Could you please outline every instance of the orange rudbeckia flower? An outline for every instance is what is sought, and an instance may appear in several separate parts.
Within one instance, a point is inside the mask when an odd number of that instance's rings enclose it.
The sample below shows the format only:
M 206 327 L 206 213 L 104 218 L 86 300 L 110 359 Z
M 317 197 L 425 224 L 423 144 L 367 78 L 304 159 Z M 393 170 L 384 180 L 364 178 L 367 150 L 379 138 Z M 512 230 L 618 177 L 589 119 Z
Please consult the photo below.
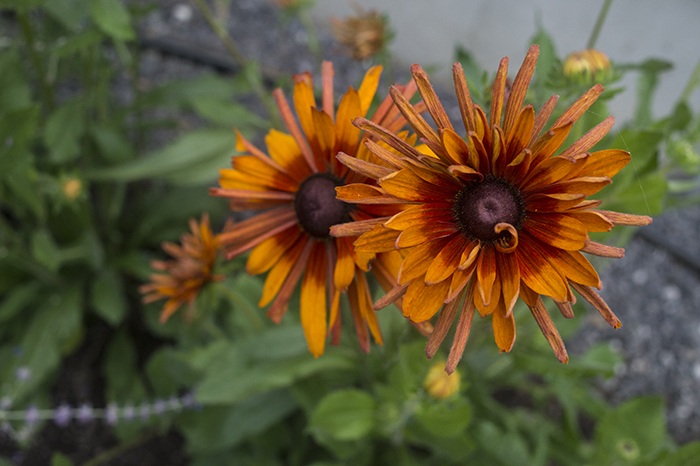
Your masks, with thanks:
M 447 367 L 452 372 L 463 353 L 475 309 L 483 316 L 491 315 L 495 340 L 501 351 L 510 351 L 515 339 L 514 306 L 519 296 L 527 304 L 560 362 L 569 361 L 563 344 L 540 297 L 551 297 L 565 317 L 574 317 L 570 303 L 576 301 L 571 288 L 590 301 L 612 327 L 619 328 L 619 321 L 593 288 L 602 287 L 598 275 L 582 252 L 608 257 L 622 257 L 624 250 L 590 241 L 588 232 L 608 231 L 615 225 L 641 225 L 651 223 L 651 218 L 598 210 L 600 202 L 586 199 L 611 182 L 611 178 L 630 161 L 630 154 L 621 150 L 588 151 L 611 129 L 614 119 L 610 116 L 565 150 L 559 150 L 576 120 L 590 107 L 604 89 L 597 84 L 570 107 L 543 133 L 558 97 L 549 98 L 537 115 L 531 105 L 522 106 L 540 48 L 532 45 L 514 81 L 506 103 L 504 98 L 508 59 L 502 59 L 494 84 L 490 116 L 472 102 L 463 71 L 458 62 L 453 68 L 457 97 L 467 137 L 460 137 L 454 129 L 422 69 L 417 64 L 411 68 L 414 79 L 438 130 L 434 129 L 395 89 L 390 92 L 397 106 L 432 154 L 423 154 L 392 134 L 391 130 L 364 119 L 355 120 L 357 125 L 398 151 L 398 156 L 373 144 L 372 151 L 392 168 L 375 177 L 378 187 L 351 185 L 337 187 L 338 199 L 360 205 L 375 204 L 378 199 L 411 205 L 384 223 L 367 228 L 354 245 L 359 253 L 376 253 L 398 249 L 406 253 L 395 288 L 374 306 L 380 307 L 403 295 L 403 313 L 414 322 L 426 321 L 442 309 L 425 351 L 432 358 L 448 331 L 457 312 L 461 312 Z M 335 235 L 358 230 L 351 225 L 335 227 Z M 369 167 L 361 172 L 368 176 L 374 175 Z
M 188 303 L 190 307 L 190 315 L 193 310 L 196 297 L 204 286 L 209 283 L 223 280 L 226 276 L 213 274 L 214 268 L 221 246 L 219 241 L 220 235 L 213 235 L 211 228 L 208 214 L 203 214 L 199 223 L 194 219 L 190 219 L 189 224 L 191 233 L 182 234 L 180 245 L 164 241 L 162 247 L 174 260 L 165 261 L 155 260 L 151 262 L 152 268 L 165 273 L 151 274 L 151 283 L 144 284 L 138 290 L 144 294 L 143 303 L 149 303 L 163 299 L 167 299 L 161 312 L 160 320 L 162 324 L 184 304 Z M 223 230 L 228 231 L 231 227 L 230 222 Z
M 315 356 L 323 355 L 327 334 L 332 334 L 332 343 L 338 343 L 340 335 L 340 294 L 347 292 L 360 347 L 369 352 L 369 333 L 379 345 L 382 339 L 364 272 L 368 271 L 370 261 L 375 260 L 372 271 L 385 289 L 392 289 L 402 258 L 396 250 L 378 254 L 355 251 L 352 244 L 354 237 L 332 238 L 329 233 L 332 226 L 354 220 L 366 224 L 377 224 L 399 211 L 396 205 L 353 205 L 336 199 L 335 187 L 351 183 L 371 183 L 372 179 L 352 171 L 336 159 L 336 154 L 344 153 L 346 163 L 352 166 L 372 163 L 379 170 L 388 170 L 360 141 L 366 138 L 352 123 L 353 118 L 367 114 L 379 83 L 381 67 L 375 66 L 367 72 L 358 90 L 351 88 L 342 97 L 336 112 L 334 108 L 332 63 L 324 62 L 322 69 L 322 89 L 321 106 L 317 108 L 310 72 L 295 76 L 294 100 L 298 124 L 281 89 L 274 90 L 273 94 L 289 134 L 272 129 L 265 137 L 269 156 L 238 134 L 237 150 L 247 153 L 233 158 L 233 168 L 221 170 L 220 187 L 211 189 L 211 195 L 229 198 L 231 210 L 261 210 L 255 216 L 237 224 L 235 230 L 220 236 L 228 259 L 252 249 L 246 267 L 249 274 L 268 273 L 259 307 L 270 305 L 268 315 L 278 324 L 287 310 L 289 301 L 296 286 L 301 281 L 301 321 L 310 352 Z M 372 120 L 397 132 L 407 123 L 388 96 L 374 113 Z M 409 100 L 416 91 L 415 82 L 405 86 L 397 86 L 396 91 Z M 415 136 L 406 142 L 407 133 L 398 136 L 408 145 L 415 141 Z

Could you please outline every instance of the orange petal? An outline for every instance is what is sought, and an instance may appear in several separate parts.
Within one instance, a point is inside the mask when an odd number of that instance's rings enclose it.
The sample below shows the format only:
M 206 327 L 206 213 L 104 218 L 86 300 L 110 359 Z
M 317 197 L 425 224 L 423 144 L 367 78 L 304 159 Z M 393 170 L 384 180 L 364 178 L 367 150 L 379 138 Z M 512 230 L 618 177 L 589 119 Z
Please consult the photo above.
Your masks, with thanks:
M 630 162 L 631 158 L 630 153 L 619 149 L 607 149 L 590 154 L 586 162 L 586 164 L 580 176 L 597 177 L 605 176 L 611 178 L 615 175 Z
M 333 280 L 335 287 L 341 291 L 345 291 L 352 281 L 355 275 L 355 263 L 354 263 L 352 251 L 345 240 L 336 240 L 335 242 L 337 253 L 334 270 Z
M 256 275 L 268 271 L 276 264 L 280 257 L 292 247 L 302 233 L 301 229 L 296 225 L 262 242 L 252 250 L 246 264 L 246 272 L 252 275 Z
M 619 320 L 600 296 L 591 287 L 579 284 L 574 282 L 570 282 L 571 286 L 599 312 L 609 325 L 615 329 L 619 329 L 622 325 Z
M 306 268 L 301 286 L 300 313 L 301 322 L 310 352 L 316 357 L 323 355 L 326 337 L 327 319 L 326 280 L 327 274 L 325 244 L 319 241 L 314 243 Z
M 597 125 L 563 152 L 560 155 L 565 157 L 587 152 L 607 134 L 614 124 L 615 118 L 609 115 L 605 120 Z
M 606 245 L 588 240 L 587 239 L 585 246 L 580 251 L 603 257 L 614 258 L 623 258 L 625 254 L 625 249 Z
M 440 143 L 439 137 L 434 129 L 430 125 L 416 110 L 396 87 L 392 86 L 390 89 L 390 93 L 392 98 L 404 117 L 412 128 L 418 133 L 419 137 L 424 138 L 436 144 Z
M 356 91 L 348 91 L 342 98 L 339 104 L 335 121 L 335 144 L 331 156 L 340 152 L 344 152 L 353 156 L 357 150 L 361 130 L 352 124 L 354 118 L 360 115 L 364 115 L 361 109 L 361 98 Z
M 416 246 L 435 239 L 451 235 L 459 231 L 458 227 L 452 223 L 436 222 L 431 223 L 420 223 L 408 228 L 400 233 L 395 243 L 396 249 Z
M 489 121 L 490 127 L 497 125 L 501 126 L 502 109 L 504 96 L 504 92 L 507 78 L 508 57 L 504 57 L 500 62 L 499 66 L 493 87 L 490 119 Z
M 358 93 L 360 99 L 361 107 L 360 113 L 358 113 L 354 116 L 362 115 L 360 116 L 365 116 L 370 107 L 378 86 L 382 70 L 382 66 L 377 65 L 372 67 L 367 71 L 359 88 Z
M 516 119 L 520 113 L 521 107 L 525 98 L 528 87 L 535 69 L 535 65 L 539 54 L 539 45 L 532 45 L 529 49 L 519 70 L 513 83 L 507 103 L 503 128 L 506 134 L 510 133 L 516 123 Z M 530 133 L 527 137 L 529 141 Z
M 579 250 L 584 247 L 587 237 L 586 227 L 578 220 L 571 215 L 555 213 L 538 213 L 530 212 L 523 228 L 547 245 L 566 250 Z
M 360 236 L 354 243 L 356 251 L 363 252 L 383 252 L 396 250 L 395 243 L 400 232 L 394 230 L 388 229 L 381 225 L 376 225 L 372 230 Z
M 559 96 L 553 94 L 543 105 L 540 110 L 536 115 L 531 137 L 527 147 L 531 149 L 535 142 L 539 137 L 542 130 L 545 126 L 551 114 L 556 106 Z
M 289 301 L 303 273 L 309 258 L 309 256 L 315 241 L 309 238 L 302 237 L 305 241 L 300 241 L 301 245 L 301 251 L 292 263 L 291 270 L 285 273 L 286 278 L 270 307 L 267 314 L 273 322 L 279 324 L 287 310 Z M 276 266 L 272 269 L 266 281 L 270 280 L 270 276 L 282 262 L 281 259 Z M 262 296 L 265 297 L 265 289 Z
M 575 102 L 572 106 L 568 108 L 552 126 L 554 128 L 568 123 L 577 121 L 597 99 L 599 95 L 603 92 L 604 87 L 600 84 L 596 84 Z
M 398 284 L 403 284 L 424 275 L 435 258 L 451 241 L 453 237 L 449 236 L 445 238 L 432 239 L 414 248 L 408 253 L 401 266 L 397 280 Z
M 295 180 L 302 180 L 311 175 L 311 171 L 294 139 L 291 135 L 272 129 L 271 129 L 265 137 L 265 142 L 271 158 L 285 171 Z
M 396 230 L 404 230 L 419 223 L 448 222 L 453 218 L 452 205 L 447 203 L 427 203 L 408 207 L 394 216 L 384 224 L 386 227 Z
M 653 220 L 651 217 L 647 216 L 628 214 L 610 211 L 600 210 L 595 211 L 599 213 L 604 216 L 615 225 L 641 226 L 651 224 Z
M 498 267 L 498 277 L 501 282 L 501 288 L 507 317 L 511 314 L 518 297 L 520 289 L 520 272 L 517 260 L 514 254 L 508 254 L 496 253 L 496 260 Z
M 510 131 L 506 130 L 507 137 L 506 142 L 506 152 L 510 157 L 504 161 L 506 164 L 510 163 L 512 158 L 519 154 L 526 148 L 530 140 L 534 125 L 535 115 L 532 105 L 527 105 L 518 114 L 514 125 Z M 509 102 L 510 105 L 510 97 Z
M 582 223 L 588 232 L 606 232 L 611 230 L 614 225 L 603 215 L 593 211 L 577 211 L 568 213 L 568 214 Z
M 465 298 L 462 306 L 459 320 L 456 327 L 455 335 L 446 364 L 445 370 L 449 374 L 453 373 L 458 363 L 461 359 L 468 339 L 475 312 L 474 302 L 472 295 L 473 291 L 472 281 L 465 294 Z
M 422 322 L 428 320 L 439 310 L 443 303 L 447 294 L 450 283 L 446 280 L 440 283 L 433 285 L 425 285 L 423 277 L 413 279 L 410 283 L 403 301 L 403 311 L 405 316 L 415 322 Z
M 501 300 L 501 305 L 499 305 L 499 309 L 492 313 L 492 323 L 495 340 L 500 352 L 510 352 L 515 341 L 516 335 L 514 317 L 511 313 L 507 318 L 505 315 L 504 308 Z
M 475 290 L 473 296 L 474 304 L 482 317 L 492 314 L 499 306 L 499 304 L 504 307 L 504 303 L 502 299 L 501 290 L 501 281 L 496 279 L 491 289 L 491 295 L 488 297 L 490 302 L 488 304 L 484 303 L 481 297 L 481 294 Z
M 569 359 L 564 344 L 541 299 L 538 299 L 536 305 L 530 308 L 533 315 L 544 336 L 550 345 L 559 361 L 565 364 L 567 364 Z
M 445 246 L 441 250 L 434 259 L 426 271 L 426 284 L 431 285 L 445 280 L 457 270 L 462 253 L 469 240 L 459 233 Z
M 336 187 L 336 198 L 348 203 L 369 204 L 402 204 L 407 202 L 386 193 L 380 188 L 361 183 L 355 183 Z
M 540 251 L 533 246 L 532 242 L 525 231 L 521 230 L 519 246 L 516 252 L 522 281 L 532 290 L 537 293 L 548 296 L 560 301 L 566 301 L 568 287 L 560 275 L 545 258 Z
M 293 245 L 286 249 L 285 253 L 281 255 L 277 262 L 271 268 L 264 283 L 263 292 L 259 302 L 259 307 L 264 307 L 271 302 L 287 279 L 292 269 L 299 260 L 308 240 L 307 235 L 299 235 Z
M 453 129 L 451 122 L 439 100 L 439 99 L 430 83 L 427 75 L 419 65 L 414 64 L 411 68 L 411 73 L 416 83 L 418 90 L 430 113 L 438 129 Z
M 456 299 L 444 306 L 440 313 L 436 324 L 426 345 L 425 351 L 428 359 L 432 359 L 447 334 L 448 333 L 454 319 L 457 310 L 461 303 L 461 299 Z
M 477 260 L 477 290 L 484 305 L 489 306 L 492 296 L 492 287 L 497 278 L 496 253 L 494 247 L 488 246 L 482 248 Z
M 399 198 L 409 201 L 416 201 L 430 203 L 446 202 L 454 198 L 455 192 L 454 188 L 434 185 L 426 181 L 407 168 L 402 170 L 395 172 L 379 181 L 380 186 L 388 193 Z
M 551 194 L 536 193 L 525 197 L 526 210 L 532 212 L 562 212 L 567 210 L 572 207 L 577 205 L 587 197 L 583 194 L 573 194 L 569 193 Z
M 473 109 L 473 105 L 467 83 L 462 66 L 458 61 L 453 66 L 453 76 L 457 98 L 465 129 L 468 134 L 471 131 L 476 131 L 476 124 Z
M 282 90 L 278 88 L 273 91 L 273 97 L 279 110 L 283 120 L 302 153 L 309 167 L 314 173 L 318 172 L 311 149 L 301 130 L 297 124 L 284 94 Z

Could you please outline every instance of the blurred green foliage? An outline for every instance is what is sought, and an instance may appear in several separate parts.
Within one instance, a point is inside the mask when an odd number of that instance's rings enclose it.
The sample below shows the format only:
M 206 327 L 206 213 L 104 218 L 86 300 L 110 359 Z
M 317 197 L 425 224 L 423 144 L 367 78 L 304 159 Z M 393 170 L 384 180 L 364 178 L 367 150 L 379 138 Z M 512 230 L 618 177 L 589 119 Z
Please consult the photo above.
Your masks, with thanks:
M 594 392 L 592 380 L 611 377 L 621 357 L 607 345 L 597 345 L 565 366 L 557 362 L 529 314 L 518 320 L 518 349 L 511 354 L 498 354 L 484 322 L 476 322 L 464 360 L 459 367 L 463 380 L 460 392 L 445 400 L 433 399 L 422 386 L 431 362 L 424 357 L 424 341 L 393 308 L 378 314 L 386 343 L 366 356 L 351 337 L 316 360 L 308 353 L 296 310 L 292 308 L 280 327 L 261 319 L 257 304 L 263 282 L 242 274 L 240 258 L 226 265 L 227 280 L 205 289 L 198 299 L 198 312 L 189 324 L 176 316 L 162 326 L 158 321 L 159 305 L 142 305 L 137 288 L 148 276 L 150 259 L 162 257 L 160 242 L 177 240 L 188 219 L 209 211 L 216 225 L 222 225 L 226 204 L 208 197 L 207 188 L 236 151 L 231 125 L 251 134 L 271 124 L 241 104 L 239 99 L 253 92 L 254 65 L 233 77 L 210 75 L 143 86 L 135 22 L 147 9 L 117 0 L 0 0 L 10 40 L 0 48 L 0 381 L 0 393 L 16 410 L 31 405 L 50 406 L 50 392 L 64 359 L 101 339 L 94 367 L 104 379 L 104 398 L 121 406 L 179 394 L 196 386 L 201 409 L 166 418 L 151 417 L 147 423 L 118 423 L 113 430 L 122 441 L 134 441 L 147 430 L 178 429 L 194 465 L 459 465 L 692 465 L 700 453 L 698 442 L 677 448 L 666 434 L 661 398 L 635 398 L 613 409 Z M 639 73 L 638 104 L 633 120 L 597 146 L 630 149 L 634 160 L 602 194 L 610 209 L 653 215 L 671 206 L 694 202 L 699 170 L 700 116 L 689 107 L 683 95 L 670 115 L 656 121 L 650 109 L 655 87 L 669 63 L 653 60 L 617 67 L 609 85 L 626 72 Z M 536 106 L 553 93 L 561 94 L 560 111 L 581 94 L 581 87 L 566 80 L 552 39 L 541 29 L 533 39 L 542 49 L 529 97 Z M 474 100 L 487 108 L 491 75 L 480 67 L 463 48 L 458 50 Z M 613 88 L 587 113 L 571 138 L 576 138 L 607 116 L 606 103 L 619 91 Z M 165 129 L 176 129 L 180 114 L 194 116 L 198 124 L 162 146 L 149 143 Z M 574 333 L 580 320 L 568 321 L 553 317 L 564 337 Z M 56 451 L 52 465 L 70 466 L 71 458 Z M 24 382 L 14 377 L 18 369 L 27 368 L 32 376 Z

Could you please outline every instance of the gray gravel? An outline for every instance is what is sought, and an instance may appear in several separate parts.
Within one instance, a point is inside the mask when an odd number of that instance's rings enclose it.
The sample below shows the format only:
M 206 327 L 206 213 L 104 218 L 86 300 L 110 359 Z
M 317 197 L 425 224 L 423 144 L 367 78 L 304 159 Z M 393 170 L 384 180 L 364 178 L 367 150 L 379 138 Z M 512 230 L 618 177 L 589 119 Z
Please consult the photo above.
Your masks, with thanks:
M 626 258 L 612 262 L 601 274 L 604 285 L 602 295 L 623 323 L 623 328 L 616 331 L 609 328 L 595 312 L 588 313 L 580 333 L 567 344 L 572 354 L 580 353 L 594 343 L 605 341 L 620 351 L 624 359 L 614 377 L 599 384 L 600 390 L 615 404 L 639 394 L 662 394 L 666 400 L 668 426 L 673 437 L 681 443 L 700 439 L 700 344 L 700 276 L 692 263 L 700 264 L 700 244 L 699 240 L 700 207 L 666 213 L 647 228 L 646 238 L 637 234 L 628 245 Z M 280 12 L 269 3 L 261 0 L 237 0 L 232 2 L 228 19 L 229 30 L 243 53 L 248 57 L 258 59 L 263 66 L 285 75 L 318 69 L 306 46 L 306 33 L 298 20 L 280 21 Z M 162 7 L 146 17 L 142 24 L 143 37 L 169 38 L 201 47 L 202 51 L 224 53 L 223 47 L 191 3 L 171 0 L 160 0 Z M 153 79 L 193 76 L 203 71 L 203 66 L 150 51 L 144 54 L 145 74 Z M 336 73 L 336 90 L 343 93 L 351 83 L 357 84 L 369 65 L 355 63 L 342 55 L 326 32 L 320 31 L 326 57 L 334 62 Z M 450 114 L 458 118 L 457 106 L 450 102 L 451 90 L 438 91 Z

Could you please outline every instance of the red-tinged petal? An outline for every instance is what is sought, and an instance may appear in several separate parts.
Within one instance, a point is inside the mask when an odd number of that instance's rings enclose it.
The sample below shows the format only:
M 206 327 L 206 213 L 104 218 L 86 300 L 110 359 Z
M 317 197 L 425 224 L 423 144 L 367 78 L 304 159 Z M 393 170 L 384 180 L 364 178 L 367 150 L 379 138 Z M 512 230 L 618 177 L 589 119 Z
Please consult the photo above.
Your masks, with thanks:
M 578 251 L 566 251 L 544 244 L 540 242 L 536 242 L 537 247 L 544 255 L 553 267 L 568 278 L 579 283 L 600 288 L 602 285 L 597 273 L 594 268 L 586 258 Z
M 404 315 L 414 322 L 422 322 L 429 319 L 439 310 L 443 303 L 447 294 L 450 283 L 446 280 L 440 283 L 433 285 L 426 285 L 423 278 L 419 277 L 411 281 L 409 285 L 403 301 L 403 309 Z
M 354 243 L 356 252 L 369 252 L 374 253 L 391 251 L 395 250 L 395 243 L 400 232 L 394 230 L 388 229 L 381 225 L 376 225 L 372 230 L 360 236 Z
M 607 177 L 611 178 L 615 175 L 630 162 L 631 158 L 630 153 L 619 149 L 607 149 L 590 154 L 582 171 L 580 176 L 595 177 Z
M 446 297 L 446 302 L 450 302 L 455 299 L 458 295 L 464 288 L 467 283 L 472 277 L 476 269 L 476 263 L 472 263 L 470 266 L 462 270 L 455 271 L 452 275 L 450 287 L 447 298 Z
M 577 205 L 587 197 L 583 194 L 573 194 L 569 193 L 551 194 L 535 193 L 524 198 L 527 212 L 538 212 L 542 213 L 549 212 L 562 212 Z
M 302 232 L 296 225 L 264 241 L 254 248 L 248 258 L 246 265 L 246 270 L 248 274 L 255 275 L 263 273 L 271 269 L 277 262 L 297 241 Z
M 376 180 L 389 175 L 394 172 L 394 170 L 378 165 L 367 162 L 341 152 L 336 155 L 337 160 L 344 165 L 351 169 L 355 172 L 365 176 L 368 178 Z
M 461 295 L 460 299 L 456 299 L 446 304 L 440 312 L 439 316 L 433 331 L 426 345 L 425 351 L 428 359 L 432 359 L 449 331 L 457 311 L 461 304 Z
M 371 297 L 368 283 L 364 274 L 358 274 L 355 283 L 357 288 L 359 309 L 376 343 L 383 346 L 383 340 L 375 312 L 372 305 Z
M 504 57 L 500 62 L 496 77 L 493 85 L 491 109 L 489 124 L 490 127 L 497 125 L 501 126 L 502 109 L 504 97 L 504 93 L 507 77 L 508 61 L 508 57 Z
M 463 183 L 461 183 L 452 176 L 444 172 L 442 168 L 438 169 L 432 168 L 434 167 L 426 168 L 427 163 L 422 163 L 420 164 L 411 160 L 407 160 L 406 167 L 413 173 L 426 182 L 430 183 L 430 185 L 436 186 L 449 191 L 448 197 L 443 200 L 443 202 L 448 201 L 453 198 L 456 193 L 463 188 Z
M 317 165 L 320 171 L 326 171 L 328 162 L 335 162 L 335 160 L 331 160 L 331 152 L 335 146 L 335 126 L 332 117 L 320 110 L 312 107 L 311 112 L 312 120 L 318 146 L 318 152 L 315 156 Z M 356 147 L 352 147 L 353 154 Z
M 538 300 L 535 306 L 529 307 L 534 317 L 544 336 L 550 345 L 559 361 L 564 364 L 568 363 L 568 356 L 564 344 L 541 299 Z
M 520 289 L 520 272 L 517 257 L 513 254 L 508 254 L 496 253 L 496 260 L 498 267 L 498 277 L 501 282 L 501 289 L 504 301 L 506 311 L 506 315 L 510 315 L 518 298 Z
M 397 249 L 416 246 L 435 239 L 453 235 L 459 231 L 458 227 L 452 223 L 441 223 L 435 222 L 433 223 L 420 223 L 408 228 L 400 233 L 395 244 Z
M 404 296 L 408 287 L 408 283 L 401 285 L 397 285 L 392 288 L 381 298 L 374 303 L 373 308 L 376 310 L 380 310 L 393 303 L 398 300 Z
M 509 183 L 518 186 L 527 174 L 532 161 L 532 154 L 529 149 L 525 149 L 516 156 L 504 169 L 504 176 Z
M 651 217 L 647 216 L 628 214 L 602 210 L 595 210 L 604 216 L 615 225 L 640 226 L 651 224 L 653 220 Z
M 525 98 L 529 84 L 535 69 L 535 65 L 539 54 L 539 45 L 531 45 L 513 83 L 507 103 L 503 127 L 504 130 L 507 134 L 516 129 L 517 124 L 516 121 Z M 528 133 L 528 141 L 530 134 Z
M 446 202 L 454 198 L 455 192 L 451 186 L 438 186 L 430 183 L 424 180 L 409 169 L 405 169 L 395 172 L 379 181 L 380 186 L 390 194 L 398 198 L 410 201 L 414 201 L 430 203 L 441 202 Z
M 481 249 L 481 242 L 478 240 L 473 240 L 472 242 L 466 245 L 464 250 L 463 250 L 458 269 L 461 270 L 465 270 L 473 264 L 475 264 L 475 262 Z
M 543 128 L 544 128 L 553 111 L 556 106 L 559 96 L 553 95 L 544 104 L 536 115 L 531 137 L 527 147 L 532 148 L 535 142 L 539 137 Z
M 290 192 L 297 191 L 299 182 L 284 173 L 252 156 L 237 156 L 232 159 L 233 170 L 221 170 L 220 184 L 222 188 L 231 189 L 255 189 L 256 186 Z
M 404 163 L 401 157 L 391 150 L 369 139 L 364 139 L 364 147 L 375 156 L 391 168 L 396 169 L 400 169 L 404 167 Z
M 313 154 L 307 141 L 297 123 L 282 90 L 278 88 L 273 91 L 273 97 L 280 112 L 282 119 L 292 136 L 295 140 L 303 156 L 312 172 L 317 173 L 318 169 L 315 164 Z
M 439 100 L 439 99 L 430 83 L 427 75 L 419 65 L 414 64 L 411 68 L 411 73 L 416 83 L 418 90 L 430 113 L 438 129 L 453 129 L 451 122 Z
M 333 83 L 334 73 L 332 61 L 322 61 L 322 105 L 323 111 L 327 113 L 329 116 L 333 117 L 334 111 Z
M 407 202 L 390 194 L 379 188 L 361 183 L 355 183 L 336 187 L 336 198 L 347 203 L 368 204 L 402 204 Z
M 566 178 L 571 171 L 576 169 L 576 164 L 570 159 L 557 156 L 551 157 L 545 160 L 536 167 L 533 167 L 527 177 L 519 183 L 521 191 L 530 192 L 543 188 Z M 581 164 L 585 163 L 582 160 Z
M 258 304 L 260 307 L 264 307 L 273 300 L 287 280 L 292 269 L 297 267 L 303 252 L 306 247 L 310 252 L 310 246 L 306 244 L 310 242 L 306 235 L 300 235 L 292 246 L 286 250 L 285 254 L 283 254 L 273 266 L 267 276 L 264 285 L 262 295 Z M 305 264 L 302 264 L 302 270 L 298 272 L 299 277 L 296 277 L 295 286 L 298 281 Z
M 567 109 L 553 125 L 552 127 L 555 128 L 568 123 L 577 121 L 597 99 L 604 89 L 602 85 L 597 84 L 593 87 L 577 100 L 572 106 Z
M 615 329 L 619 329 L 622 325 L 620 321 L 611 310 L 604 300 L 599 296 L 597 292 L 590 287 L 573 282 L 570 282 L 571 286 L 599 312 L 609 325 Z
M 568 124 L 554 128 L 543 135 L 533 144 L 531 149 L 533 156 L 533 161 L 531 165 L 533 168 L 536 167 L 555 153 L 565 141 L 572 127 L 572 123 L 568 123 Z
M 588 152 L 596 144 L 607 134 L 614 124 L 615 120 L 613 116 L 609 116 L 604 120 L 593 128 L 585 135 L 575 142 L 570 147 L 563 151 L 560 155 L 566 157 Z
M 476 124 L 473 109 L 473 105 L 467 83 L 462 66 L 458 61 L 453 66 L 453 75 L 458 103 L 466 132 L 476 131 Z
M 323 354 L 325 345 L 327 326 L 326 278 L 327 278 L 325 244 L 321 242 L 315 242 L 308 260 L 301 287 L 300 308 L 300 314 L 301 322 L 307 342 L 309 350 L 314 357 L 318 357 Z
M 499 302 L 499 308 L 492 313 L 492 323 L 496 345 L 499 347 L 499 352 L 510 352 L 515 341 L 516 335 L 514 317 L 512 313 L 506 317 L 502 299 Z
M 472 295 L 474 292 L 472 282 L 467 289 L 461 310 L 459 320 L 456 327 L 455 335 L 446 364 L 445 371 L 449 374 L 453 373 L 458 363 L 461 359 L 468 339 L 475 312 L 474 302 Z
M 567 302 L 564 302 L 554 301 L 555 304 L 564 318 L 569 319 L 574 318 L 575 316 L 573 310 L 571 306 L 571 303 Z
M 441 222 L 446 223 L 453 220 L 452 205 L 444 203 L 428 203 L 411 206 L 395 215 L 385 223 L 385 227 L 397 230 L 404 230 L 419 223 L 428 223 Z
M 234 230 L 220 234 L 218 240 L 220 245 L 225 246 L 237 246 L 238 244 L 247 242 L 269 232 L 272 229 L 297 218 L 293 207 L 284 207 L 264 212 L 244 221 L 237 223 Z
M 571 193 L 582 194 L 588 196 L 593 195 L 612 182 L 611 178 L 605 177 L 581 177 L 570 180 L 557 182 L 540 190 L 543 194 Z
M 533 291 L 539 294 L 551 297 L 560 301 L 565 301 L 567 296 L 567 285 L 560 275 L 545 258 L 539 250 L 532 246 L 532 241 L 526 236 L 524 231 L 521 231 L 521 240 L 518 249 L 514 254 L 517 254 L 518 262 L 522 281 Z
M 501 292 L 501 281 L 496 279 L 491 289 L 491 294 L 489 297 L 489 301 L 488 305 L 482 301 L 481 294 L 476 289 L 478 286 L 477 282 L 473 295 L 474 304 L 482 317 L 490 315 L 498 308 L 499 304 L 503 305 L 503 302 Z
M 495 248 L 487 246 L 482 248 L 477 260 L 477 265 L 476 269 L 477 273 L 477 290 L 484 305 L 489 306 L 492 296 L 492 287 L 497 278 L 497 268 L 495 254 L 496 256 Z
M 610 231 L 614 225 L 606 218 L 603 215 L 593 211 L 575 211 L 567 214 L 576 219 L 582 223 L 588 232 L 603 232 Z
M 437 239 L 432 238 L 424 243 L 412 249 L 406 256 L 401 266 L 397 279 L 398 284 L 404 284 L 425 274 L 434 259 L 450 242 L 454 238 L 451 236 Z
M 459 264 L 459 260 L 463 251 L 469 240 L 459 233 L 440 251 L 430 265 L 426 272 L 426 284 L 431 285 L 445 280 L 457 270 Z
M 507 152 L 507 148 L 503 131 L 499 126 L 494 126 L 492 130 L 491 164 L 491 170 L 492 174 L 498 177 L 502 177 L 508 162 Z
M 420 138 L 425 138 L 434 143 L 439 144 L 440 140 L 435 130 L 430 125 L 416 110 L 396 87 L 392 86 L 390 89 L 390 94 L 392 98 L 404 117 L 412 128 L 417 132 Z
M 510 131 L 506 130 L 507 138 L 506 143 L 508 158 L 505 162 L 510 163 L 512 158 L 521 153 L 528 145 L 533 130 L 535 117 L 534 109 L 531 105 L 527 105 L 520 112 L 514 125 Z
M 584 247 L 587 237 L 586 227 L 578 220 L 571 215 L 555 213 L 536 213 L 532 212 L 528 214 L 528 218 L 524 225 L 524 229 L 543 242 L 554 247 L 566 250 L 579 250 Z
M 365 131 L 381 140 L 404 156 L 418 161 L 421 157 L 421 153 L 415 148 L 401 138 L 375 123 L 364 118 L 355 118 L 352 123 L 360 129 Z
M 625 254 L 625 249 L 606 245 L 588 240 L 587 239 L 585 246 L 580 251 L 584 252 L 602 257 L 615 258 L 623 258 Z
M 522 279 L 521 276 L 520 287 L 520 298 L 529 306 L 534 306 L 539 298 L 540 295 L 528 287 Z

